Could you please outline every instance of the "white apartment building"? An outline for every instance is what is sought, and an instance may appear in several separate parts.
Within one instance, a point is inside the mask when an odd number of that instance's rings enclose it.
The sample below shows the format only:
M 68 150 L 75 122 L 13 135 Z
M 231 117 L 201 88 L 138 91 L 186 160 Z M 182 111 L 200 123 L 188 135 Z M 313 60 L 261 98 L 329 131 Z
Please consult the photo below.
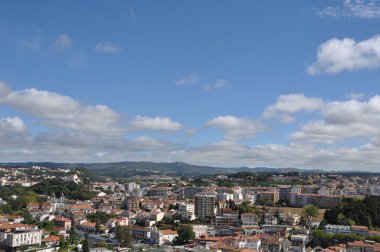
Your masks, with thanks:
M 193 229 L 193 231 L 195 234 L 195 238 L 200 238 L 198 237 L 202 236 L 206 235 L 208 230 L 208 226 L 206 225 L 192 225 Z
M 177 236 L 178 237 L 177 231 L 169 230 L 159 230 L 155 228 L 154 228 L 151 234 L 150 241 L 153 244 L 163 245 L 166 244 L 171 244 L 174 240 Z
M 11 247 L 18 247 L 24 245 L 41 244 L 41 240 L 42 234 L 41 230 L 19 230 L 21 231 L 16 231 L 9 233 L 2 233 L 5 235 L 4 238 L 4 242 L 6 246 Z
M 141 189 L 140 188 L 140 185 L 134 182 L 130 182 L 129 184 L 128 182 L 128 191 L 132 191 Z
M 244 213 L 242 214 L 241 215 L 241 221 L 243 226 L 257 226 L 259 221 L 259 218 L 257 214 L 253 213 Z
M 194 212 L 195 207 L 193 203 L 180 203 L 179 206 L 179 211 L 182 212 Z
M 237 248 L 243 248 L 260 251 L 261 249 L 261 241 L 260 237 L 254 236 L 250 237 L 242 237 L 234 240 L 233 242 L 233 246 Z
M 329 224 L 324 227 L 324 229 L 325 233 L 332 234 L 340 233 L 349 234 L 351 233 L 351 228 L 350 226 L 342 225 L 333 225 Z
M 220 201 L 226 201 L 233 200 L 234 198 L 234 194 L 229 193 L 225 192 L 223 193 L 218 193 L 217 196 L 217 200 Z

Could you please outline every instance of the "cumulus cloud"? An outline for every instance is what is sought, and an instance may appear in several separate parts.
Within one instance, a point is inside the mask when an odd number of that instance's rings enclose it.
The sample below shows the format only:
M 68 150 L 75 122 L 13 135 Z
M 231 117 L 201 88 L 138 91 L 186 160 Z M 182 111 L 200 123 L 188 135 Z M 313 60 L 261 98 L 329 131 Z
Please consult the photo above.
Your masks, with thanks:
M 124 131 L 118 126 L 118 122 L 121 117 L 118 113 L 103 105 L 97 105 L 93 106 L 89 105 L 84 105 L 68 96 L 61 95 L 53 92 L 38 90 L 34 88 L 14 91 L 11 91 L 6 85 L 2 84 L 0 90 L 8 90 L 5 92 L 0 92 L 0 103 L 29 114 L 42 121 L 48 125 L 64 129 L 70 129 L 95 134 L 113 135 L 122 133 Z
M 354 18 L 371 19 L 380 18 L 380 0 L 342 0 L 340 5 L 336 6 L 328 6 L 320 9 L 318 8 L 315 9 L 316 14 L 321 17 L 344 18 Z
M 336 38 L 331 39 L 320 45 L 318 49 L 316 60 L 313 64 L 309 66 L 307 70 L 310 75 L 327 74 L 335 74 L 344 71 L 349 71 L 361 69 L 375 69 L 380 67 L 380 36 L 376 35 L 369 39 L 358 42 L 351 38 L 338 39 Z
M 112 136 L 101 136 L 72 131 L 66 132 L 43 132 L 39 134 L 30 141 L 19 141 L 17 146 L 13 143 L 17 148 L 13 149 L 8 146 L 2 146 L 2 142 L 0 142 L 0 159 L 4 161 L 42 161 L 65 162 L 90 162 L 99 161 L 103 162 L 133 160 L 139 161 L 144 160 L 153 160 L 160 156 L 164 157 L 171 152 L 180 148 L 178 145 L 171 142 L 159 139 L 143 136 L 132 139 L 126 139 L 122 137 Z
M 103 43 L 98 43 L 95 47 L 95 51 L 101 53 L 109 53 L 114 54 L 118 53 L 122 51 L 122 47 L 120 45 L 108 42 L 101 42 Z
M 4 96 L 8 95 L 11 91 L 11 89 L 7 86 L 5 82 L 0 81 L 0 96 Z
M 68 35 L 64 33 L 59 35 L 55 37 L 52 37 L 40 31 L 32 38 L 20 41 L 19 44 L 20 49 L 37 52 L 42 56 L 47 57 L 53 57 L 63 62 L 67 65 L 74 68 L 80 68 L 86 65 L 86 55 L 81 49 L 77 47 L 75 41 Z
M 149 137 L 142 136 L 132 139 L 126 139 L 121 137 L 111 136 L 100 136 L 78 132 L 61 132 L 49 133 L 45 132 L 36 136 L 34 144 L 37 150 L 43 150 L 44 152 L 55 149 L 58 151 L 65 151 L 65 149 L 84 151 L 87 153 L 99 153 L 103 152 L 114 153 L 120 152 L 125 153 L 133 153 L 149 151 L 166 151 L 173 150 L 175 145 L 167 141 Z
M 27 132 L 27 128 L 23 120 L 18 117 L 6 117 L 4 118 L 0 118 L 0 148 L 5 148 L 9 149 L 18 148 L 24 144 L 30 142 L 30 138 Z
M 258 166 L 277 167 L 290 167 L 328 169 L 333 170 L 361 169 L 377 171 L 380 164 L 378 157 L 380 153 L 380 147 L 370 143 L 356 147 L 323 148 L 312 145 L 307 145 L 299 143 L 285 144 L 269 144 L 250 146 L 228 141 L 224 141 L 195 146 L 191 148 L 152 138 L 140 137 L 130 140 L 125 140 L 117 138 L 99 138 L 89 135 L 80 136 L 63 134 L 59 135 L 45 135 L 39 137 L 31 144 L 14 149 L 0 147 L 0 159 L 4 161 L 44 161 L 67 162 L 96 162 L 121 161 L 125 160 L 163 162 L 180 161 L 194 164 L 229 167 L 238 167 L 243 166 L 254 167 Z
M 302 112 L 308 112 L 315 111 L 320 109 L 324 106 L 324 102 L 322 99 L 314 97 L 307 97 L 303 94 L 288 94 L 286 95 L 280 95 L 277 99 L 276 103 L 271 105 L 266 108 L 263 114 L 263 117 L 266 118 L 278 117 L 282 122 L 287 123 L 293 122 L 295 119 L 291 114 Z
M 262 131 L 266 128 L 259 123 L 253 120 L 246 118 L 241 118 L 228 115 L 226 116 L 219 116 L 208 121 L 206 126 L 211 127 L 216 127 L 222 129 L 224 134 L 224 138 L 229 141 L 235 141 L 240 139 L 244 139 L 251 138 L 255 137 L 257 133 Z
M 206 126 L 221 129 L 224 135 L 223 141 L 204 144 L 190 142 L 181 135 L 171 136 L 169 140 L 145 136 L 135 131 L 176 132 L 186 127 L 168 117 L 150 117 L 138 116 L 131 120 L 129 127 L 124 129 L 119 126 L 121 116 L 104 105 L 91 106 L 82 104 L 70 97 L 55 93 L 36 89 L 12 90 L 4 83 L 0 83 L 0 103 L 31 116 L 33 121 L 42 124 L 42 132 L 33 135 L 28 132 L 28 120 L 24 121 L 18 116 L 0 118 L 0 160 L 5 161 L 103 162 L 128 160 L 133 161 L 147 161 L 162 162 L 181 161 L 194 164 L 231 167 L 244 166 L 297 167 L 302 168 L 357 169 L 376 170 L 380 165 L 378 157 L 380 153 L 380 94 L 364 100 L 354 99 L 327 102 L 319 98 L 296 94 L 280 96 L 274 104 L 267 107 L 266 112 L 268 117 L 284 118 L 298 112 L 318 111 L 317 118 L 304 124 L 301 128 L 290 134 L 290 143 L 276 144 L 268 140 L 260 145 L 252 145 L 240 140 L 253 138 L 267 128 L 253 119 L 229 115 L 216 117 L 207 121 Z M 351 141 L 345 147 L 344 141 Z M 190 129 L 192 134 L 198 130 Z M 127 131 L 135 134 L 126 135 Z M 338 143 L 334 145 L 324 145 Z
M 168 117 L 157 117 L 151 118 L 153 117 L 135 116 L 137 117 L 133 120 L 132 120 L 129 126 L 130 131 L 177 131 L 179 130 L 184 126 L 178 122 L 174 121 Z
M 193 73 L 185 77 L 179 79 L 175 79 L 173 82 L 174 85 L 181 86 L 195 85 L 196 84 L 199 82 L 199 74 L 197 73 Z
M 179 160 L 204 165 L 231 167 L 239 167 L 243 166 L 250 167 L 258 167 L 262 166 L 269 167 L 292 167 L 336 170 L 363 169 L 377 171 L 380 162 L 376 156 L 380 154 L 380 148 L 370 145 L 356 147 L 324 148 L 317 147 L 313 145 L 306 145 L 298 143 L 284 144 L 273 144 L 269 143 L 263 145 L 249 146 L 233 142 L 223 141 L 210 144 L 206 144 L 181 152 L 172 153 L 172 160 Z
M 215 90 L 220 89 L 228 85 L 230 83 L 227 80 L 223 79 L 217 79 L 213 84 L 209 84 L 205 85 L 204 90 L 207 91 L 211 91 Z
M 366 137 L 370 138 L 380 136 L 380 128 L 377 126 L 380 125 L 380 96 L 376 95 L 371 98 L 367 101 L 352 100 L 339 102 L 337 101 L 327 103 L 322 110 L 322 120 L 312 121 L 305 124 L 301 130 L 291 134 L 292 139 L 299 141 L 318 143 L 324 143 L 331 144 L 343 139 L 349 138 Z
M 348 98 L 354 100 L 363 100 L 367 95 L 363 93 L 359 93 L 351 92 L 350 94 L 346 96 Z
M 70 49 L 74 46 L 74 41 L 66 34 L 61 34 L 54 39 L 51 45 L 51 46 L 54 51 L 62 53 Z
M 5 118 L 0 118 L 0 134 L 8 134 L 17 133 L 15 134 L 25 133 L 26 130 L 26 126 L 22 120 L 18 117 L 7 117 Z

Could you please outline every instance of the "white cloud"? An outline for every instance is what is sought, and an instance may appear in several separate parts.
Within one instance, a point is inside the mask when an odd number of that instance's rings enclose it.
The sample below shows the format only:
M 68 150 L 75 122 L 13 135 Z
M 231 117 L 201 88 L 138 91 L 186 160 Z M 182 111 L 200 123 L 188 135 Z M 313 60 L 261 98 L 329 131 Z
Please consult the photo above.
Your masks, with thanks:
M 93 153 L 95 150 L 97 154 L 101 152 L 115 153 L 119 152 L 126 153 L 135 153 L 149 151 L 153 151 L 157 148 L 156 152 L 173 150 L 175 145 L 167 141 L 144 136 L 140 136 L 134 139 L 127 139 L 117 136 L 101 136 L 79 132 L 63 132 L 49 133 L 45 132 L 36 136 L 34 143 L 35 149 L 41 152 L 48 152 L 49 150 L 53 150 L 65 152 L 65 149 L 72 151 L 74 150 Z
M 0 81 L 0 103 L 32 116 L 32 120 L 42 124 L 42 132 L 34 136 L 28 133 L 27 124 L 18 116 L 0 118 L 0 161 L 44 161 L 73 162 L 148 161 L 160 162 L 181 161 L 194 164 L 231 167 L 242 166 L 296 167 L 304 168 L 347 169 L 371 169 L 376 171 L 380 165 L 380 127 L 380 96 L 377 95 L 363 101 L 356 99 L 326 102 L 321 99 L 298 94 L 279 96 L 275 104 L 267 107 L 268 117 L 274 116 L 284 120 L 291 120 L 294 113 L 305 111 L 319 111 L 320 118 L 307 122 L 298 130 L 290 135 L 293 143 L 285 144 L 275 144 L 268 140 L 261 145 L 242 144 L 239 140 L 252 138 L 266 129 L 261 123 L 254 120 L 230 115 L 215 117 L 207 122 L 205 126 L 220 128 L 224 134 L 223 141 L 206 144 L 190 142 L 180 134 L 170 136 L 171 141 L 142 135 L 135 132 L 136 137 L 126 136 L 127 131 L 145 131 L 174 132 L 185 127 L 167 117 L 148 117 L 138 116 L 132 120 L 128 128 L 124 130 L 119 125 L 120 115 L 103 105 L 92 106 L 81 104 L 70 97 L 51 92 L 32 89 L 14 91 Z M 317 145 L 320 143 L 344 143 L 333 145 Z M 192 129 L 185 133 L 194 134 L 197 130 Z M 341 147 L 348 140 L 350 146 Z M 51 128 L 45 128 L 46 124 Z
M 326 143 L 330 144 L 342 140 L 349 138 L 368 138 L 380 136 L 380 128 L 377 126 L 380 125 L 380 96 L 376 95 L 366 101 L 351 100 L 342 102 L 330 102 L 325 105 L 322 110 L 322 114 L 323 120 L 311 121 L 304 125 L 301 131 L 294 132 L 291 136 L 295 140 L 299 141 L 317 143 Z
M 63 62 L 67 65 L 74 68 L 80 68 L 86 65 L 86 59 L 85 55 L 81 49 L 77 47 L 75 42 L 69 35 L 65 34 L 61 34 L 53 38 L 40 31 L 32 38 L 25 40 L 20 41 L 19 46 L 22 49 L 26 49 L 29 51 L 33 51 L 39 54 L 44 57 L 53 57 Z
M 257 122 L 247 118 L 240 118 L 228 115 L 226 116 L 219 116 L 207 122 L 206 126 L 210 127 L 214 127 L 221 128 L 224 134 L 224 138 L 228 141 L 235 141 L 241 139 L 251 138 L 255 137 L 257 133 L 262 131 L 265 129 L 264 126 Z
M 132 139 L 126 139 L 122 137 L 114 136 L 102 136 L 73 131 L 69 132 L 57 132 L 51 133 L 45 132 L 38 134 L 35 138 L 28 142 L 24 141 L 20 141 L 21 145 L 15 149 L 11 149 L 9 146 L 2 148 L 2 142 L 0 142 L 0 159 L 10 161 L 36 161 L 73 162 L 90 162 L 99 161 L 103 162 L 133 160 L 139 161 L 144 160 L 153 160 L 158 157 L 164 157 L 171 152 L 181 148 L 177 145 L 168 141 L 142 136 Z M 26 153 L 22 150 L 33 150 L 33 152 Z
M 114 54 L 118 53 L 122 51 L 122 47 L 119 45 L 112 43 L 108 42 L 104 42 L 102 43 L 98 43 L 95 47 L 95 51 L 101 53 L 109 53 Z
M 11 91 L 11 89 L 7 86 L 5 82 L 0 81 L 0 97 L 3 96 L 4 96 L 8 95 Z
M 244 166 L 249 167 L 290 167 L 341 170 L 357 169 L 377 171 L 380 161 L 377 157 L 380 153 L 380 148 L 376 147 L 371 144 L 357 147 L 326 148 L 319 148 L 315 146 L 296 143 L 286 145 L 269 143 L 264 145 L 252 146 L 248 146 L 234 142 L 223 141 L 210 144 L 202 145 L 185 151 L 172 153 L 172 160 L 188 162 L 195 164 L 216 166 L 229 167 L 240 167 Z
M 314 97 L 307 97 L 303 94 L 288 94 L 286 95 L 280 95 L 277 99 L 276 103 L 271 105 L 267 107 L 263 114 L 263 117 L 266 118 L 278 117 L 282 122 L 287 123 L 293 122 L 295 119 L 291 114 L 302 112 L 308 112 L 315 111 L 320 109 L 325 105 L 322 99 Z
M 357 100 L 363 100 L 366 96 L 366 95 L 362 93 L 358 93 L 352 92 L 348 95 L 347 96 L 348 99 Z
M 199 74 L 197 73 L 193 73 L 188 76 L 179 79 L 175 79 L 173 82 L 174 85 L 181 86 L 195 85 L 196 84 L 199 82 Z
M 74 41 L 66 34 L 61 34 L 54 39 L 51 45 L 51 46 L 54 51 L 62 53 L 65 52 L 70 49 L 74 46 Z
M 130 124 L 130 130 L 133 131 L 176 131 L 180 130 L 183 126 L 178 122 L 172 120 L 168 117 L 155 117 L 153 118 L 149 117 L 137 116 Z
M 316 14 L 322 17 L 345 18 L 356 18 L 371 19 L 380 18 L 380 0 L 341 0 L 341 5 L 337 6 L 328 6 L 324 8 L 320 9 L 316 9 Z
M 8 146 L 3 147 L 0 141 L 0 158 L 3 162 L 10 161 L 37 161 L 74 162 L 101 162 L 130 160 L 131 161 L 142 161 L 165 162 L 180 161 L 194 164 L 229 167 L 239 167 L 243 166 L 254 167 L 258 166 L 279 167 L 318 168 L 337 170 L 357 169 L 378 171 L 379 164 L 380 146 L 370 143 L 356 147 L 320 148 L 313 145 L 307 145 L 300 143 L 294 143 L 286 145 L 268 143 L 263 145 L 249 146 L 229 141 L 224 141 L 192 147 L 191 148 L 169 142 L 143 136 L 130 140 L 111 137 L 107 138 L 81 134 L 63 134 L 57 135 L 46 134 L 37 137 L 35 141 L 31 143 L 22 142 L 24 145 L 12 148 Z
M 209 84 L 205 85 L 204 90 L 207 91 L 212 91 L 218 89 L 220 89 L 228 85 L 230 83 L 227 80 L 223 79 L 217 79 L 214 84 Z
M 0 118 L 0 150 L 3 149 L 11 150 L 22 147 L 25 143 L 26 144 L 30 143 L 30 138 L 27 131 L 27 128 L 24 122 L 18 117 L 7 117 L 3 118 Z
M 64 96 L 53 92 L 37 90 L 33 88 L 15 91 L 9 91 L 8 87 L 8 93 L 4 93 L 0 95 L 0 103 L 22 111 L 42 120 L 45 124 L 56 127 L 66 129 L 70 129 L 89 133 L 111 135 L 123 133 L 123 131 L 117 124 L 121 116 L 116 112 L 104 105 L 96 105 L 94 106 L 81 104 L 68 96 Z M 6 86 L 3 83 L 0 88 L 5 90 Z
M 316 61 L 308 67 L 308 73 L 312 75 L 316 75 L 325 73 L 330 74 L 335 74 L 347 70 L 349 71 L 361 69 L 375 69 L 380 67 L 380 36 L 376 35 L 369 39 L 357 42 L 353 39 L 349 38 L 339 39 L 335 38 L 327 41 L 319 46 Z
M 11 134 L 15 133 L 18 134 L 22 133 L 22 134 L 26 132 L 26 126 L 22 120 L 18 117 L 8 117 L 4 118 L 0 118 L 0 134 Z

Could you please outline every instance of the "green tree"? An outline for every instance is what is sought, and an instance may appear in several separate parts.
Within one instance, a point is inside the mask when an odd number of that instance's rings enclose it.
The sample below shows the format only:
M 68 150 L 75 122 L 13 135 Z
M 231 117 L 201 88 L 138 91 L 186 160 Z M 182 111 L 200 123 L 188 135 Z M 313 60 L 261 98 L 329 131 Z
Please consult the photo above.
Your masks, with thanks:
M 29 247 L 29 245 L 24 244 L 20 246 L 20 250 L 23 251 L 27 250 Z
M 68 240 L 67 240 L 63 238 L 61 238 L 59 242 L 59 251 L 64 251 L 69 247 L 69 243 Z
M 101 225 L 100 225 L 99 221 L 97 221 L 95 227 L 97 233 L 99 233 L 101 229 Z
M 83 239 L 81 243 L 82 245 L 82 252 L 88 252 L 90 251 L 89 246 L 88 239 L 88 235 L 86 234 L 84 239 Z
M 78 236 L 76 232 L 76 227 L 74 222 L 73 221 L 69 232 L 69 238 L 70 244 L 77 245 L 78 243 Z
M 97 213 L 87 214 L 86 217 L 90 222 L 99 222 L 101 224 L 105 224 L 108 219 L 111 218 L 115 217 L 117 215 L 112 214 L 108 214 L 105 212 L 95 212 Z
M 303 207 L 302 212 L 303 217 L 307 218 L 312 217 L 317 217 L 319 213 L 319 208 L 312 204 L 308 204 Z
M 52 221 L 45 221 L 43 222 L 39 222 L 38 225 L 39 228 L 42 229 L 49 231 L 52 231 L 54 224 Z
M 367 226 L 370 228 L 376 227 L 380 227 L 380 196 L 367 196 L 364 200 L 355 198 L 346 198 L 342 200 L 342 202 L 333 208 L 326 211 L 324 217 L 328 223 L 333 224 L 339 224 L 348 225 L 352 223 L 359 225 Z
M 121 247 L 131 247 L 132 243 L 132 236 L 130 228 L 127 226 L 118 226 L 116 230 L 116 237 L 120 243 Z
M 174 242 L 175 245 L 182 245 L 190 243 L 190 241 L 194 240 L 195 236 L 195 234 L 191 225 L 181 225 L 177 230 L 178 235 Z
M 99 241 L 96 243 L 96 247 L 103 248 L 112 249 L 112 248 L 107 242 L 103 240 L 104 241 Z
M 249 202 L 243 202 L 242 204 L 236 207 L 239 213 L 239 214 L 246 213 L 251 213 L 255 212 L 255 207 L 252 206 L 251 207 Z

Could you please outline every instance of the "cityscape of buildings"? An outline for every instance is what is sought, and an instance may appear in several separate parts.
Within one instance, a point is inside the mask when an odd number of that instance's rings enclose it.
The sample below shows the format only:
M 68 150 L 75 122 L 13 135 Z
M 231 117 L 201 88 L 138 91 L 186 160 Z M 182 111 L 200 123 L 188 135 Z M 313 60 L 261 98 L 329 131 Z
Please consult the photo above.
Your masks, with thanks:
M 76 1 L 0 0 L 0 252 L 206 252 L 380 252 L 380 0 L 254 0 L 185 0 L 82 0 Z
M 362 176 L 331 174 L 304 174 L 298 173 L 266 174 L 267 186 L 246 186 L 230 185 L 250 181 L 255 174 L 248 176 L 244 173 L 237 177 L 222 175 L 194 178 L 163 176 L 156 175 L 129 179 L 125 182 L 105 178 L 87 181 L 84 172 L 79 170 L 32 166 L 21 168 L 7 167 L 1 168 L 0 193 L 6 188 L 24 188 L 28 190 L 40 185 L 47 181 L 57 179 L 62 180 L 64 184 L 83 186 L 91 192 L 91 197 L 81 200 L 73 195 L 38 194 L 27 202 L 23 201 L 17 210 L 13 210 L 15 203 L 23 197 L 16 192 L 1 200 L 0 229 L 0 248 L 5 251 L 41 251 L 45 252 L 62 250 L 63 241 L 69 241 L 74 234 L 78 242 L 71 244 L 70 249 L 81 250 L 83 245 L 79 241 L 90 240 L 90 251 L 127 250 L 150 249 L 155 248 L 164 251 L 236 251 L 289 252 L 322 251 L 351 252 L 378 251 L 380 243 L 366 239 L 372 237 L 380 237 L 380 232 L 373 227 L 356 225 L 339 225 L 328 223 L 324 219 L 325 210 L 337 207 L 344 199 L 364 199 L 368 197 L 380 197 L 380 176 Z M 318 230 L 328 235 L 355 235 L 364 239 L 335 244 L 329 247 L 313 246 L 314 233 Z M 193 235 L 192 239 L 179 244 L 179 228 L 183 226 L 189 226 Z M 129 246 L 123 248 L 117 234 L 120 227 L 125 227 L 131 239 Z M 304 208 L 313 205 L 319 212 L 309 216 L 305 215 Z

